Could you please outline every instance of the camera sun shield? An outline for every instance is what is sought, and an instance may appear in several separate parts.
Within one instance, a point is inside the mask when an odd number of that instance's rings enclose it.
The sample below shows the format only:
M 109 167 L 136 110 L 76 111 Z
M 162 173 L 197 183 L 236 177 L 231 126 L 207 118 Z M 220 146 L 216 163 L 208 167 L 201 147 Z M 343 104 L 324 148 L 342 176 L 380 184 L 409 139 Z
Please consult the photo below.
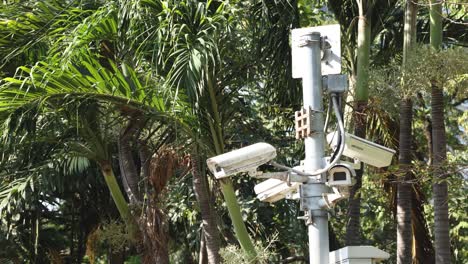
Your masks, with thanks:
M 276 157 L 276 149 L 268 143 L 261 142 L 226 153 L 207 159 L 207 165 L 209 169 L 214 175 L 216 179 L 224 178 L 237 173 L 244 172 L 248 172 L 254 170 L 259 166 L 268 162 Z

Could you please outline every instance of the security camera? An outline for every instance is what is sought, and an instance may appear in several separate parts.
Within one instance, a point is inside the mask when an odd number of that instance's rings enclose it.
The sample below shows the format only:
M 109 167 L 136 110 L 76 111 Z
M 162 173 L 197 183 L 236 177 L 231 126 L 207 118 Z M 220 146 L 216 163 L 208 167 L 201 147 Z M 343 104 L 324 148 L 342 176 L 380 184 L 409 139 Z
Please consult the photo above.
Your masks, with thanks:
M 349 198 L 349 191 L 347 187 L 341 186 L 334 186 L 336 187 L 332 187 L 333 193 L 327 193 L 327 194 L 323 196 L 322 205 L 323 208 L 332 208 L 340 201 L 344 199 Z
M 354 184 L 353 178 L 357 175 L 353 167 L 346 163 L 338 163 L 328 170 L 328 180 L 327 182 L 329 186 L 350 186 Z
M 391 164 L 392 158 L 396 151 L 392 149 L 388 148 L 356 136 L 345 132 L 345 145 L 343 155 L 363 162 L 378 168 L 389 166 Z M 334 132 L 327 134 L 327 139 L 328 143 L 332 145 L 333 148 L 337 148 L 338 142 L 337 143 L 338 134 Z
M 268 162 L 276 157 L 276 149 L 268 143 L 257 143 L 252 145 L 242 148 L 210 158 L 207 161 L 208 168 L 214 175 L 216 179 L 224 178 L 237 173 L 255 171 L 257 167 Z
M 297 192 L 297 188 L 302 183 L 296 182 L 291 182 L 289 185 L 288 183 L 278 179 L 269 179 L 254 186 L 254 190 L 257 195 L 257 197 L 260 201 L 273 203 L 280 200 L 284 198 L 292 197 L 294 192 Z

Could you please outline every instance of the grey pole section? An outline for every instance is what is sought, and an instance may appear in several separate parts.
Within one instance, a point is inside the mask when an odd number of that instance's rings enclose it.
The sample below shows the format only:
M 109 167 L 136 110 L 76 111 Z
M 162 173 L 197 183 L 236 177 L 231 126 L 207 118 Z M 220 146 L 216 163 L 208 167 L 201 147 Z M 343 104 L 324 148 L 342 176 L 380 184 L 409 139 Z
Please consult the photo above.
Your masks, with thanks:
M 302 72 L 304 108 L 311 108 L 311 115 L 309 121 L 312 128 L 312 133 L 305 140 L 305 150 L 304 171 L 311 173 L 325 167 L 324 155 L 325 139 L 323 129 L 324 125 L 323 114 L 322 82 L 321 69 L 321 37 L 319 32 L 312 32 L 302 36 L 299 44 L 303 50 L 304 60 Z M 309 181 L 301 186 L 300 192 L 301 200 L 301 209 L 305 211 L 306 223 L 308 227 L 310 264 L 329 264 L 328 212 L 322 209 L 321 201 L 323 193 L 328 193 L 328 189 L 325 184 L 327 175 L 323 174 L 316 177 L 309 177 Z
M 304 46 L 301 48 L 305 50 L 303 54 L 304 65 L 302 81 L 303 81 L 303 94 L 304 106 L 305 108 L 310 107 L 313 113 L 312 117 L 310 119 L 314 132 L 305 139 L 305 170 L 311 172 L 323 168 L 324 148 L 324 138 L 323 129 L 324 125 L 323 114 L 322 85 L 321 68 L 320 33 L 314 32 L 303 36 L 301 42 Z

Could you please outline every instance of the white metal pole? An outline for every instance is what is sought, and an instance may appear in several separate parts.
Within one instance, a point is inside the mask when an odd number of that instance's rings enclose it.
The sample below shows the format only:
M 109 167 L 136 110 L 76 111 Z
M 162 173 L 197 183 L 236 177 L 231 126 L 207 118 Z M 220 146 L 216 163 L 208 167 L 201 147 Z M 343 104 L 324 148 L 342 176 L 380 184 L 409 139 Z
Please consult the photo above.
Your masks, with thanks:
M 312 127 L 321 132 L 315 132 L 305 139 L 305 171 L 314 171 L 323 168 L 324 146 L 324 136 L 322 132 L 324 127 L 323 112 L 322 87 L 321 68 L 320 32 L 313 32 L 302 36 L 301 40 L 304 57 L 303 58 L 304 62 L 302 65 L 304 66 L 302 78 L 303 86 L 303 94 L 304 106 L 305 108 L 309 107 L 314 111 L 312 118 L 311 116 Z
M 329 248 L 328 225 L 328 213 L 323 210 L 316 210 L 312 212 L 312 220 L 308 222 L 309 248 L 309 258 L 311 264 L 329 264 Z
M 311 116 L 309 121 L 313 131 L 305 140 L 305 155 L 304 168 L 305 172 L 313 172 L 325 167 L 324 156 L 325 139 L 323 131 L 324 124 L 323 119 L 322 76 L 321 78 L 321 40 L 320 33 L 316 32 L 312 32 L 301 36 L 300 43 L 303 50 L 304 69 L 302 69 L 303 92 L 304 108 L 311 108 Z M 328 216 L 327 211 L 322 209 L 320 202 L 323 194 L 328 192 L 325 185 L 326 175 L 320 175 L 318 180 L 311 177 L 309 181 L 301 187 L 301 207 L 306 211 L 309 239 L 310 264 L 329 264 L 329 258 Z

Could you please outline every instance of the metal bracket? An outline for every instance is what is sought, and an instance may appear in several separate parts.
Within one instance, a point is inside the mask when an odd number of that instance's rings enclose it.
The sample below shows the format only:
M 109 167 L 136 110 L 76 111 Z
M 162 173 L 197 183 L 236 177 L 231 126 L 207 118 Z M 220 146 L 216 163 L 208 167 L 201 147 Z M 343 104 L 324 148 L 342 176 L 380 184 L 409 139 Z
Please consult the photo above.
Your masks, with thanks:
M 329 188 L 325 184 L 321 183 L 309 183 L 307 184 L 303 184 L 299 186 L 300 200 L 300 209 L 303 211 L 309 211 L 318 210 L 326 208 L 326 203 L 324 197 L 329 192 Z
M 314 113 L 319 112 L 313 110 L 309 107 L 308 107 L 295 112 L 295 123 L 296 135 L 296 139 L 303 139 L 313 134 L 313 133 L 320 132 L 318 127 L 316 128 L 311 126 L 316 122 L 311 122 L 314 117 Z

